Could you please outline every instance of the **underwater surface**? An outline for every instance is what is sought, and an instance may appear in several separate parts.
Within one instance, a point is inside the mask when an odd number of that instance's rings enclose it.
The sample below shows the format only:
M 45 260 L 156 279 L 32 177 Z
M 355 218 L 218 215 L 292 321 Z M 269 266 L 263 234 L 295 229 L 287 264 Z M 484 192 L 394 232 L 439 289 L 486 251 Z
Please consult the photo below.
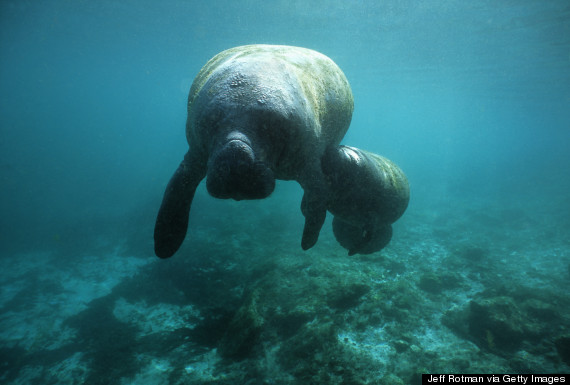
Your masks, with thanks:
M 422 373 L 570 373 L 570 19 L 569 1 L 405 1 L 70 1 L 0 1 L 0 383 L 13 384 L 420 384 Z M 378 253 L 349 256 L 334 238 L 329 213 L 317 244 L 307 252 L 300 249 L 304 219 L 300 209 L 302 190 L 295 181 L 279 181 L 272 195 L 265 200 L 239 201 L 213 199 L 202 182 L 194 198 L 187 237 L 177 255 L 163 261 L 153 253 L 153 227 L 166 184 L 187 150 L 185 131 L 187 94 L 193 79 L 208 59 L 226 48 L 253 43 L 282 44 L 312 48 L 334 59 L 350 81 L 355 101 L 352 123 L 342 143 L 384 155 L 403 169 L 410 182 L 411 198 L 406 213 L 394 225 L 393 241 Z

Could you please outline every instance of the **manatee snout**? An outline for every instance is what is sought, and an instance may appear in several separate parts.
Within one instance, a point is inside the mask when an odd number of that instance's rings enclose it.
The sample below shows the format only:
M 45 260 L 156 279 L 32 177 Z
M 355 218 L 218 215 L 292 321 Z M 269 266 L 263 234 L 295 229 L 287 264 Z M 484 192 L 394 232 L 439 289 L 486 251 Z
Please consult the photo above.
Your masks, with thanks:
M 206 184 L 208 192 L 215 198 L 226 199 L 231 198 L 235 200 L 258 199 L 262 199 L 268 197 L 273 191 L 275 187 L 275 178 L 273 172 L 261 161 L 257 160 L 253 150 L 248 144 L 240 140 L 231 140 L 220 149 L 213 154 L 208 164 L 207 179 Z
M 339 216 L 335 216 L 333 220 L 333 232 L 335 237 L 342 247 L 348 250 L 349 257 L 357 253 L 362 254 L 370 254 L 380 250 L 387 246 L 392 237 L 392 228 L 391 224 L 377 223 L 373 225 L 359 226 L 342 220 Z

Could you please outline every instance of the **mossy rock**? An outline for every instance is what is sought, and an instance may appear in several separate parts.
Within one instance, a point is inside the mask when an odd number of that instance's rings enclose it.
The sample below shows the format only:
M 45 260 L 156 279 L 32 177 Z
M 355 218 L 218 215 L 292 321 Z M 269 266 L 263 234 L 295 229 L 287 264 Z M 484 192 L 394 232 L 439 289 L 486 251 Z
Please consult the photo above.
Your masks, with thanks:
M 259 291 L 255 290 L 241 308 L 237 311 L 229 325 L 218 347 L 218 352 L 222 357 L 237 360 L 241 360 L 249 357 L 255 353 L 256 349 L 259 345 L 259 342 L 265 321 L 258 309 L 258 303 Z
M 524 302 L 522 307 L 529 316 L 534 318 L 539 321 L 550 323 L 560 321 L 560 315 L 558 309 L 554 306 L 539 299 L 531 298 Z
M 443 291 L 458 288 L 460 285 L 460 280 L 457 275 L 449 273 L 437 274 L 433 272 L 427 272 L 422 275 L 417 285 L 421 289 L 426 292 L 434 294 L 441 294 Z
M 383 385 L 405 385 L 405 382 L 399 377 L 393 374 L 387 374 L 380 379 L 380 384 Z
M 520 347 L 525 337 L 525 318 L 523 314 L 510 297 L 501 296 L 482 300 L 474 300 L 470 302 L 470 313 L 468 321 L 469 329 L 470 334 L 480 347 L 493 351 L 499 350 L 508 352 L 515 351 Z
M 361 298 L 365 295 L 370 291 L 370 287 L 368 285 L 357 283 L 351 283 L 351 284 L 340 286 L 336 288 L 333 292 L 329 293 L 327 303 L 331 308 L 339 310 L 347 310 L 355 307 L 359 305 Z
M 469 325 L 469 332 L 472 338 L 482 347 L 491 351 L 512 352 L 518 350 L 524 342 L 530 342 L 533 346 L 547 338 L 551 337 L 551 329 L 547 320 L 536 317 L 536 312 L 542 309 L 549 309 L 554 312 L 551 306 L 540 301 L 527 301 L 526 305 L 518 305 L 510 296 L 498 296 L 489 298 L 473 300 L 470 304 Z
M 420 292 L 414 283 L 405 278 L 401 277 L 395 280 L 381 283 L 375 286 L 371 292 L 367 294 L 366 299 L 359 308 L 360 312 L 365 313 L 370 321 L 371 325 L 378 325 L 383 322 L 396 321 L 404 331 L 414 326 L 420 319 L 420 312 L 417 311 L 417 307 L 425 303 Z
M 297 308 L 292 310 L 276 314 L 269 320 L 276 333 L 282 338 L 289 338 L 298 332 L 300 328 L 315 317 L 315 313 L 307 309 Z
M 305 325 L 296 335 L 285 342 L 279 352 L 278 356 L 279 361 L 283 367 L 288 369 L 295 374 L 297 378 L 309 379 L 314 376 L 326 366 L 330 365 L 332 360 L 339 355 L 338 330 L 336 326 L 331 322 L 324 322 L 320 321 Z
M 443 325 L 447 327 L 463 338 L 469 338 L 469 320 L 470 314 L 468 306 L 460 307 L 456 305 L 444 312 L 441 320 Z
M 397 340 L 393 342 L 392 345 L 398 353 L 402 353 L 410 348 L 410 344 L 407 342 L 403 340 Z
M 558 338 L 554 341 L 560 359 L 568 365 L 570 365 L 570 335 L 565 335 Z
M 297 334 L 283 343 L 278 355 L 278 361 L 282 368 L 292 375 L 298 384 L 359 385 L 381 385 L 378 375 L 381 364 L 351 345 L 340 342 L 339 337 L 340 330 L 335 322 L 325 319 L 312 321 L 304 326 Z
M 480 262 L 488 258 L 489 254 L 489 250 L 486 248 L 475 244 L 469 243 L 458 245 L 455 249 L 455 254 L 459 257 L 472 263 L 475 262 Z

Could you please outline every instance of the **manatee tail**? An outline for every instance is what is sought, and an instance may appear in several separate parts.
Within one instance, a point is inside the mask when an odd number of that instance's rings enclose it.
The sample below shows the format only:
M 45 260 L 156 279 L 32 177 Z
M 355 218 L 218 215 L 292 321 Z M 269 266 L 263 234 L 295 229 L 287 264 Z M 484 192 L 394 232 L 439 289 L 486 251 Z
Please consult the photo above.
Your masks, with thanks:
M 168 183 L 161 206 L 158 213 L 154 231 L 154 246 L 155 254 L 161 258 L 169 258 L 179 249 L 184 240 L 187 231 L 190 209 L 197 186 L 204 177 L 206 172 L 206 168 L 204 164 L 193 159 L 189 151 Z

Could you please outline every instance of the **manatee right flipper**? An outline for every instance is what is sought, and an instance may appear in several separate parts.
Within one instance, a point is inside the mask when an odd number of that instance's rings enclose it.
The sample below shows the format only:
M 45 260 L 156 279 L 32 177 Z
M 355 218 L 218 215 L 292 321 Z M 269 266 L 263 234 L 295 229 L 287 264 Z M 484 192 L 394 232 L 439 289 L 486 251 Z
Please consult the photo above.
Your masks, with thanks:
M 166 189 L 161 206 L 158 213 L 154 231 L 155 253 L 159 258 L 169 258 L 178 250 L 184 240 L 187 231 L 190 207 L 197 187 L 206 174 L 206 164 L 188 151 L 183 160 L 169 182 Z

